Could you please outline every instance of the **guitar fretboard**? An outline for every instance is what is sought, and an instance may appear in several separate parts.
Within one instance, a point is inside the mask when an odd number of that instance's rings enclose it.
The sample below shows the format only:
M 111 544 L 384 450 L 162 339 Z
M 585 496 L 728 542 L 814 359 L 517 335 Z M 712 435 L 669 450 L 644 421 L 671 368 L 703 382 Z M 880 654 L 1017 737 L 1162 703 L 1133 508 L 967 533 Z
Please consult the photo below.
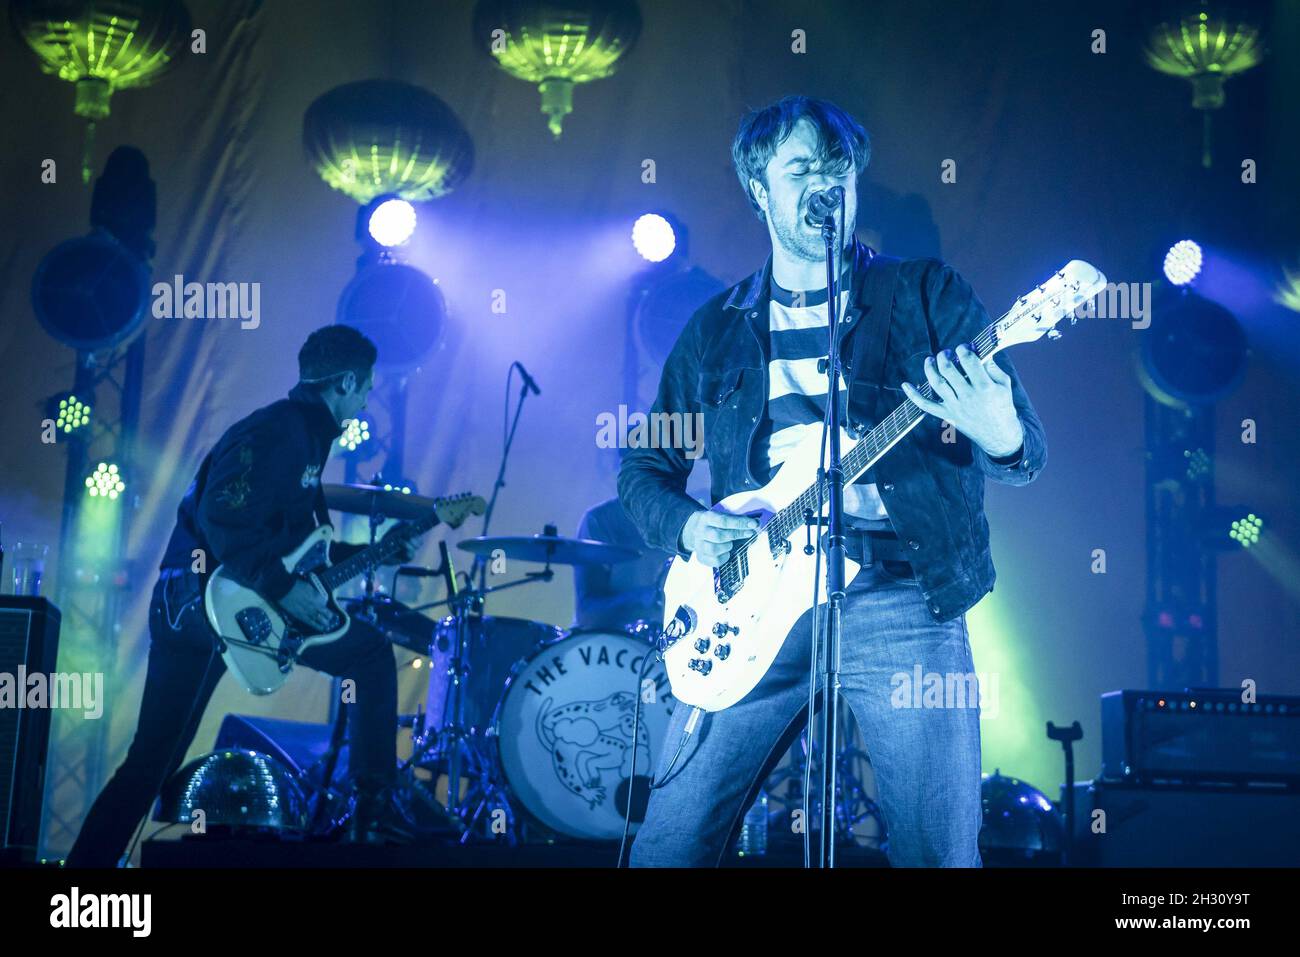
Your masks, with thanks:
M 792 533 L 823 511 L 830 495 L 829 482 L 825 477 L 820 477 L 792 502 L 774 515 L 768 523 L 755 537 L 736 549 L 732 556 L 717 569 L 719 581 L 723 587 L 731 587 L 743 580 L 748 564 L 748 548 L 765 537 L 772 554 L 776 554 Z M 926 413 L 906 398 L 893 412 L 879 423 L 842 458 L 846 486 L 856 480 L 920 422 Z M 998 350 L 999 331 L 1015 320 L 1009 312 L 986 327 L 971 345 L 983 363 Z M 936 397 L 928 381 L 917 390 L 923 397 L 931 401 Z
M 388 537 L 341 562 L 329 567 L 319 574 L 319 580 L 330 592 L 356 577 L 371 571 L 394 557 L 405 540 L 422 534 L 438 524 L 439 518 L 435 507 L 427 516 L 407 522 L 405 534 Z

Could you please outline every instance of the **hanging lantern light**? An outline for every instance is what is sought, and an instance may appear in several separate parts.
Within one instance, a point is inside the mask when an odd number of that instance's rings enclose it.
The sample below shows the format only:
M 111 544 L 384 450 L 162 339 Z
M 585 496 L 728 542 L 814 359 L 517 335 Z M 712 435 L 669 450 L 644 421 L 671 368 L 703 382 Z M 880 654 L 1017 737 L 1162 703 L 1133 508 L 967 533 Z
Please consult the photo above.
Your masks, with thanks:
M 1189 80 L 1193 89 L 1193 108 L 1203 112 L 1202 166 L 1211 167 L 1211 111 L 1221 108 L 1225 101 L 1224 83 L 1227 78 L 1250 69 L 1259 63 L 1264 53 L 1260 27 L 1230 5 L 1200 0 L 1193 4 L 1185 4 L 1182 13 L 1163 20 L 1150 29 L 1145 54 L 1148 64 L 1157 71 Z
M 636 0 L 561 0 L 557 2 L 530 0 L 479 0 L 472 17 L 475 40 L 510 76 L 538 86 L 542 100 L 541 111 L 548 116 L 548 127 L 558 140 L 565 116 L 573 110 L 573 86 L 613 75 L 621 58 L 633 47 L 643 25 Z
M 83 182 L 88 183 L 91 177 L 95 123 L 109 116 L 111 95 L 118 90 L 146 86 L 173 65 L 186 48 L 191 29 L 190 13 L 179 0 L 10 0 L 10 18 L 16 32 L 38 57 L 43 71 L 75 85 L 75 114 L 88 120 L 83 160 Z
M 437 96 L 418 87 L 398 82 L 367 80 L 336 87 L 312 102 L 304 117 L 303 142 L 309 162 L 327 184 L 363 205 L 387 193 L 412 202 L 434 199 L 449 193 L 467 176 L 473 164 L 474 152 L 470 136 L 449 106 Z

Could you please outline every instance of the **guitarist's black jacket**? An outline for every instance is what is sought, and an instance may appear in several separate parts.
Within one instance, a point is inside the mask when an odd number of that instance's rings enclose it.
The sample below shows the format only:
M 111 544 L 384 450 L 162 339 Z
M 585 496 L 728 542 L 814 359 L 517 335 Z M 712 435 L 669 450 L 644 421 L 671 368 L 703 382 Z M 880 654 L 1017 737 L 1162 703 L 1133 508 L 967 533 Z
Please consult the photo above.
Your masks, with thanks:
M 291 590 L 295 578 L 284 568 L 281 557 L 296 548 L 317 525 L 330 523 L 319 479 L 332 444 L 342 432 L 328 407 L 315 392 L 300 384 L 284 399 L 257 410 L 228 429 L 205 458 L 179 505 L 176 524 L 160 566 L 208 574 L 223 564 L 234 578 L 274 602 Z M 331 543 L 331 561 L 342 560 L 363 546 Z
M 960 433 L 946 442 L 942 423 L 930 414 L 867 473 L 879 491 L 893 527 L 907 548 L 933 620 L 944 621 L 963 613 L 994 587 L 995 577 L 983 504 L 985 478 L 1016 486 L 1030 483 L 1044 467 L 1047 453 L 1043 427 L 1005 351 L 993 359 L 1011 379 L 1014 402 L 1025 436 L 1022 448 L 1004 459 L 994 459 Z M 771 256 L 761 270 L 705 303 L 691 318 L 666 361 L 652 413 L 684 413 L 702 417 L 705 455 L 709 459 L 713 501 L 765 485 L 766 465 L 756 461 L 757 438 L 766 423 Z M 949 266 L 935 259 L 895 260 L 897 275 L 892 287 L 879 281 L 887 261 L 856 240 L 852 250 L 853 276 L 840 349 L 847 385 L 846 427 L 860 436 L 905 400 L 900 382 L 925 382 L 921 364 L 924 357 L 975 339 L 991 319 L 965 280 Z M 650 545 L 673 552 L 680 551 L 680 531 L 691 514 L 703 506 L 684 492 L 694 458 L 671 442 L 629 449 L 619 471 L 619 493 L 626 510 Z M 878 377 L 863 368 L 874 356 L 881 363 Z

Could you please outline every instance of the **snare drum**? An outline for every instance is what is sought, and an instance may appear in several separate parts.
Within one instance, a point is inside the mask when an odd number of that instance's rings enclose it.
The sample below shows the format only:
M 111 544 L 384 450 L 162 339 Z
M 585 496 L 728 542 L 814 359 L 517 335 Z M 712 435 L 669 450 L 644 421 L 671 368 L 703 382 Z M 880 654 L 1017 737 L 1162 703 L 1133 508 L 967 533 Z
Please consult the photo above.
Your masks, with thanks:
M 644 817 L 651 778 L 663 741 L 673 704 L 666 673 L 645 635 L 654 628 L 576 630 L 542 646 L 513 670 L 492 722 L 500 761 L 510 792 L 530 815 L 555 832 L 579 839 L 615 840 L 621 837 L 630 801 L 633 831 Z M 637 698 L 641 701 L 639 726 L 632 735 Z M 638 678 L 644 665 L 645 680 Z

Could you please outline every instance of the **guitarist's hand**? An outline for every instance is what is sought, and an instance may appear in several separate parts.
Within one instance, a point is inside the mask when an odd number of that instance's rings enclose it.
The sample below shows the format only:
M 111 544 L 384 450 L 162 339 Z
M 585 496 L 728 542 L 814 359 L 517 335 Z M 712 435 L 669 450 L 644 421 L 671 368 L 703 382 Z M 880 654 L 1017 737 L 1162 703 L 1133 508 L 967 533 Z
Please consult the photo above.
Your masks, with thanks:
M 716 568 L 728 559 L 735 542 L 750 538 L 759 527 L 759 522 L 752 518 L 705 510 L 701 510 L 692 514 L 683 527 L 680 537 L 684 550 L 694 553 L 694 557 L 706 566 Z
M 397 544 L 397 552 L 390 558 L 382 563 L 385 565 L 400 565 L 410 563 L 414 558 L 423 541 L 423 536 L 408 538 L 409 532 L 406 526 L 396 525 L 384 535 L 383 541 L 387 543 L 391 541 Z
M 300 580 L 295 582 L 289 593 L 280 600 L 279 605 L 292 616 L 303 624 L 321 631 L 328 631 L 333 623 L 333 615 L 327 605 L 325 597 L 313 586 L 305 581 Z
M 962 345 L 955 350 L 947 350 L 925 360 L 924 371 L 936 400 L 925 399 L 910 382 L 901 386 L 908 399 L 921 410 L 948 422 L 995 458 L 1014 454 L 1024 442 L 1024 431 L 1014 404 L 1010 377 L 993 361 L 984 364 L 968 346 Z

